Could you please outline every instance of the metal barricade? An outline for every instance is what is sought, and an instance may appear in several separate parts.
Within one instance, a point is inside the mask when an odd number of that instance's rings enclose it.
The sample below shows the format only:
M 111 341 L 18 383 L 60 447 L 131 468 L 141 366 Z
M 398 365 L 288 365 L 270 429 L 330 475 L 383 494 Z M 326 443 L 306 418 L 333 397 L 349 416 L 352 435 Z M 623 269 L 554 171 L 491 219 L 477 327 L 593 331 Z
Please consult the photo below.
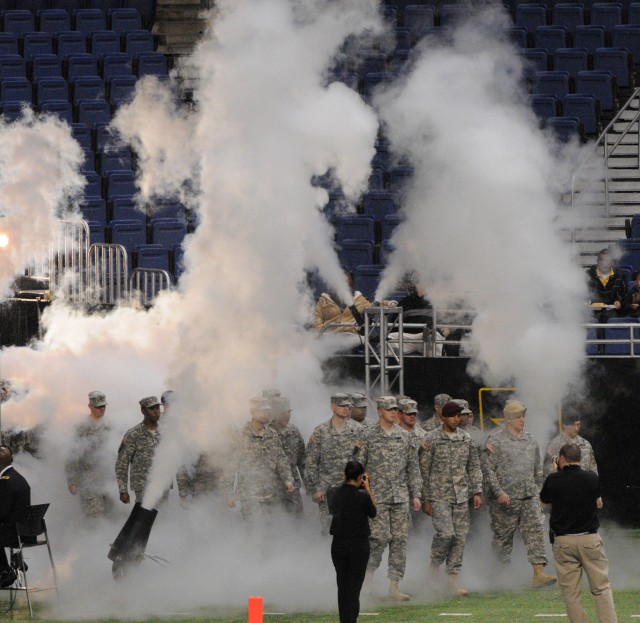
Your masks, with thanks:
M 364 309 L 365 384 L 365 389 L 367 397 L 371 398 L 372 390 L 377 389 L 377 395 L 387 395 L 394 385 L 398 386 L 397 393 L 404 394 L 404 351 L 403 328 L 403 310 L 399 307 L 369 307 Z M 397 349 L 391 348 L 388 339 L 389 333 L 398 331 Z
M 87 298 L 88 302 L 96 304 L 115 304 L 124 299 L 128 294 L 128 262 L 127 251 L 122 245 L 114 244 L 99 243 L 91 245 L 89 249 L 88 294 Z
M 160 292 L 171 288 L 171 279 L 169 273 L 163 269 L 140 268 L 134 269 L 129 277 L 129 290 L 131 298 L 138 296 L 141 304 L 147 307 L 152 305 L 156 297 Z

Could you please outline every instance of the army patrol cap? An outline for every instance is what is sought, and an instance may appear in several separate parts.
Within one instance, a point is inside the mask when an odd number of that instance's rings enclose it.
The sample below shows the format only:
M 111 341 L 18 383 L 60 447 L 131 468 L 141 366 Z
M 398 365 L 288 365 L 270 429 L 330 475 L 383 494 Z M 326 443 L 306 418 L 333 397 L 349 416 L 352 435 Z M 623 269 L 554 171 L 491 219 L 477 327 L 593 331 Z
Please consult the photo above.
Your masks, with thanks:
M 417 401 L 410 399 L 402 399 L 397 401 L 398 406 L 401 411 L 406 414 L 417 414 L 418 410 L 417 409 Z
M 271 412 L 272 410 L 269 400 L 262 398 L 253 398 L 249 400 L 250 412 L 259 411 L 266 411 Z
M 280 396 L 278 397 L 273 397 L 268 401 L 271 408 L 275 414 L 280 414 L 289 413 L 291 410 L 290 403 L 289 399 L 285 397 Z
M 152 407 L 161 405 L 161 403 L 156 396 L 149 396 L 151 397 L 147 397 L 140 400 L 139 403 L 142 408 L 152 408 Z
M 350 395 L 345 393 L 335 393 L 331 395 L 330 403 L 339 406 L 347 406 L 351 407 L 352 403 Z
M 450 396 L 446 394 L 439 394 L 434 397 L 434 406 L 442 407 L 448 402 L 452 399 L 451 398 Z
M 469 408 L 468 401 L 467 401 L 463 399 L 455 399 L 452 401 L 462 407 L 461 415 L 465 415 L 472 414 L 472 412 Z
M 106 397 L 104 393 L 100 391 L 93 391 L 88 394 L 89 404 L 94 407 L 101 407 L 107 405 Z
M 462 413 L 463 407 L 455 401 L 451 400 L 443 405 L 442 410 L 442 417 L 454 417 Z
M 386 410 L 399 409 L 398 404 L 394 396 L 382 396 L 377 399 L 377 408 Z
M 361 393 L 350 393 L 350 397 L 353 407 L 360 408 L 366 408 L 368 405 L 367 400 L 365 395 Z
M 520 402 L 516 400 L 508 400 L 505 405 L 503 412 L 504 417 L 508 420 L 514 420 L 519 418 L 525 415 L 527 409 L 525 405 Z

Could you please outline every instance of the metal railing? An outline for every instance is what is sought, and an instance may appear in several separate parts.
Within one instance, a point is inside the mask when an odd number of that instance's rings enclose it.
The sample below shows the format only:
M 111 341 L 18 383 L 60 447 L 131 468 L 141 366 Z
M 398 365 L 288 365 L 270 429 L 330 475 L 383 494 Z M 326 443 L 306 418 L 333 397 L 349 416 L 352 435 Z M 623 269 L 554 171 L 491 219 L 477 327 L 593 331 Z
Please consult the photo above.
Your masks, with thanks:
M 138 298 L 141 304 L 147 307 L 152 305 L 156 297 L 160 292 L 171 288 L 171 279 L 168 272 L 160 269 L 142 268 L 136 268 L 132 272 L 128 279 L 129 291 L 131 298 Z
M 392 387 L 397 384 L 397 393 L 404 394 L 404 372 L 403 311 L 401 307 L 387 307 L 377 306 L 364 309 L 365 387 L 367 397 L 371 398 L 372 393 L 375 389 L 379 395 L 387 395 Z M 399 335 L 397 349 L 391 348 L 388 335 L 395 332 Z
M 127 251 L 122 245 L 114 244 L 99 243 L 91 245 L 89 249 L 89 261 L 87 302 L 95 304 L 103 304 L 114 305 L 128 297 L 128 262 Z

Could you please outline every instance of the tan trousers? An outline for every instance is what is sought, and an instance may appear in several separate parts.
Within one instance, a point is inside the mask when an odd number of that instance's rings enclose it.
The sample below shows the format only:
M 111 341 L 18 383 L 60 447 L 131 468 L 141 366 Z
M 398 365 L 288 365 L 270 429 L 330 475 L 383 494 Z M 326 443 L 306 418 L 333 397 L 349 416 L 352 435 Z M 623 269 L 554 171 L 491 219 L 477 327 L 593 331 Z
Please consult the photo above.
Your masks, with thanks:
M 608 561 L 601 538 L 597 533 L 578 536 L 557 536 L 553 548 L 553 552 L 558 579 L 570 623 L 588 623 L 589 619 L 581 603 L 582 577 L 583 569 L 589 582 L 590 591 L 594 598 L 599 623 L 618 623 L 614 605 L 612 591 L 608 576 Z

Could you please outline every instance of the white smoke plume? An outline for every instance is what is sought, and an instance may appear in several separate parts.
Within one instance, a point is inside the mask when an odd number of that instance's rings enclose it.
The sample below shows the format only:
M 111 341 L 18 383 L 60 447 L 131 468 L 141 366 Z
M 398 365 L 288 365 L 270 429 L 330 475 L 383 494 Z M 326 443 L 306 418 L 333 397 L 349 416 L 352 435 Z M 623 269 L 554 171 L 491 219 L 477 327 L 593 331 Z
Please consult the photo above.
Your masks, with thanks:
M 461 299 L 464 308 L 476 310 L 472 338 L 477 361 L 471 371 L 480 374 L 488 385 L 515 382 L 520 397 L 531 408 L 529 425 L 542 434 L 557 412 L 557 407 L 572 383 L 577 382 L 584 355 L 583 309 L 586 292 L 584 276 L 558 232 L 559 206 L 556 188 L 566 181 L 570 167 L 551 138 L 538 128 L 538 122 L 522 94 L 522 60 L 505 37 L 509 19 L 501 9 L 490 8 L 476 14 L 471 22 L 456 29 L 448 43 L 421 47 L 406 74 L 376 100 L 394 151 L 414 164 L 415 174 L 405 206 L 406 221 L 398 227 L 392 240 L 396 250 L 376 298 L 381 300 L 405 270 L 417 269 L 428 283 L 427 295 L 440 310 Z

